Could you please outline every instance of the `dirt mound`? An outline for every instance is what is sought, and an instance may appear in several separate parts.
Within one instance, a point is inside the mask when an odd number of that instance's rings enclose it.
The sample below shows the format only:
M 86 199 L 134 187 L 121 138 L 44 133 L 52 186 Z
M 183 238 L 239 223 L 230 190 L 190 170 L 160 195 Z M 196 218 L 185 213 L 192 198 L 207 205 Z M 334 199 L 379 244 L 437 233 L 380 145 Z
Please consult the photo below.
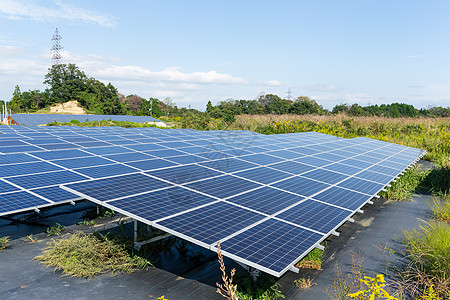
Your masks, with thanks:
M 58 103 L 51 107 L 50 108 L 50 113 L 55 114 L 86 114 L 86 111 L 79 105 L 78 101 L 74 100 L 73 101 L 69 101 L 64 103 Z

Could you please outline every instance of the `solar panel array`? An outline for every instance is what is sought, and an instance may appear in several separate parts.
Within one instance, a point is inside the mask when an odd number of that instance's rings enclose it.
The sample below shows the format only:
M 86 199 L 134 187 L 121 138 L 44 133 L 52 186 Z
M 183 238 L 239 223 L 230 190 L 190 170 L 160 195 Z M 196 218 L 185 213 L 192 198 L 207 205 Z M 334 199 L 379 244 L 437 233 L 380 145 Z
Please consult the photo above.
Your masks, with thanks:
M 148 116 L 141 116 L 119 115 L 82 115 L 60 114 L 12 114 L 10 117 L 20 125 L 31 126 L 35 126 L 49 123 L 54 121 L 63 122 L 69 122 L 72 120 L 77 120 L 81 122 L 88 121 L 100 121 L 105 120 L 122 121 L 126 121 L 139 123 L 152 122 L 161 122 L 161 121 L 152 117 Z
M 120 128 L 40 127 L 2 126 L 0 137 L 0 215 L 65 202 L 79 198 L 85 198 L 179 237 L 215 251 L 217 242 L 221 242 L 223 255 L 279 277 L 346 221 L 399 174 L 425 154 L 422 150 L 365 138 L 345 139 L 313 132 L 265 136 L 247 131 L 218 131 L 164 130 L 153 128 Z

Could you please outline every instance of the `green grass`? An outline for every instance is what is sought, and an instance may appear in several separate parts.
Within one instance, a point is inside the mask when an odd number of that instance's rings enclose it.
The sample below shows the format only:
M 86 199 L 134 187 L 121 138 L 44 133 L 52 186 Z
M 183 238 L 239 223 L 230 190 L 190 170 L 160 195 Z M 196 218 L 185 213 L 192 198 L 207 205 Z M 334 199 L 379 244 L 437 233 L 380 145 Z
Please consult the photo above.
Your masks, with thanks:
M 432 209 L 434 216 L 437 220 L 446 222 L 450 222 L 450 196 L 448 196 L 445 198 L 434 197 L 428 204 L 431 209 Z
M 424 179 L 428 176 L 429 171 L 424 171 L 416 166 L 407 171 L 396 180 L 396 182 L 391 182 L 391 187 L 389 187 L 384 191 L 379 193 L 380 196 L 386 199 L 393 201 L 401 201 L 411 199 L 413 192 L 417 190 L 421 184 Z
M 0 238 L 0 251 L 1 251 L 8 247 L 9 245 L 10 240 L 10 236 L 5 236 Z
M 93 220 L 85 220 L 78 222 L 77 225 L 86 226 L 92 226 L 96 225 L 96 222 Z
M 49 236 L 53 236 L 61 234 L 65 229 L 66 228 L 62 225 L 58 223 L 56 223 L 56 225 L 48 227 L 46 230 L 47 235 Z
M 234 282 L 237 286 L 237 296 L 242 300 L 262 300 L 283 299 L 285 298 L 279 289 L 281 287 L 276 283 L 276 279 L 272 276 L 261 272 L 256 281 L 253 281 L 251 277 L 247 273 L 243 274 L 236 274 Z
M 450 164 L 448 163 L 444 165 L 433 169 L 429 173 L 424 180 L 423 184 L 434 194 L 439 196 L 444 197 L 450 196 Z
M 39 260 L 48 267 L 54 267 L 55 271 L 60 270 L 63 274 L 78 277 L 86 277 L 91 278 L 96 275 L 107 273 L 130 273 L 138 269 L 144 269 L 152 265 L 148 260 L 137 256 L 131 256 L 125 249 L 124 245 L 117 244 L 113 241 L 102 235 L 76 233 L 60 239 L 48 242 L 43 250 L 42 254 L 33 259 Z
M 324 251 L 317 248 L 315 248 L 310 252 L 299 262 L 296 265 L 297 268 L 309 268 L 316 269 L 320 270 L 322 266 Z
M 409 263 L 406 269 L 400 272 L 400 276 L 402 277 L 403 289 L 413 297 L 418 298 L 432 285 L 440 297 L 450 297 L 450 224 L 445 222 L 433 221 L 425 222 L 416 229 L 404 232 L 405 237 L 404 241 L 406 248 L 405 250 Z

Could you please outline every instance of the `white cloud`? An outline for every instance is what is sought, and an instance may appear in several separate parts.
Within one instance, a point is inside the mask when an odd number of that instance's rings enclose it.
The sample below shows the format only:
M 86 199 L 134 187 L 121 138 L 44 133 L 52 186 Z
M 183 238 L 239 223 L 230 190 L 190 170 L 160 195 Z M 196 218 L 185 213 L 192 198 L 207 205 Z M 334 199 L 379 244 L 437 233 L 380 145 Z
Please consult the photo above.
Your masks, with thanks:
M 268 80 L 270 81 L 265 81 L 264 84 L 268 86 L 280 86 L 283 84 L 280 81 L 276 80 Z
M 10 0 L 0 0 L 0 16 L 14 20 L 20 20 L 27 19 L 40 22 L 44 22 L 50 20 L 56 20 L 63 19 L 71 21 L 78 21 L 96 24 L 105 27 L 114 27 L 114 18 L 106 14 L 99 12 L 89 10 L 73 5 L 57 1 L 55 1 L 46 6 L 43 5 L 34 1 Z

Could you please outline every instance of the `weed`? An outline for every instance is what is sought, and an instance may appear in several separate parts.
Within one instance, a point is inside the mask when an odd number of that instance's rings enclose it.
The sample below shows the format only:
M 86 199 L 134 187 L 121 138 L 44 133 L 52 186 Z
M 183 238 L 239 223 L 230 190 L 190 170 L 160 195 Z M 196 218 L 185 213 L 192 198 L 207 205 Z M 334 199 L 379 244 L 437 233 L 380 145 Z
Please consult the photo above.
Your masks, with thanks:
M 35 243 L 39 241 L 40 240 L 36 240 L 38 239 L 34 238 L 32 234 L 31 234 L 27 236 L 27 238 L 31 243 Z
M 427 203 L 428 205 L 432 210 L 435 218 L 440 221 L 450 222 L 450 196 L 448 196 L 444 199 L 438 198 L 439 197 L 434 197 L 431 201 Z
M 62 225 L 58 223 L 57 222 L 55 226 L 51 226 L 46 229 L 46 232 L 48 236 L 53 236 L 61 234 L 65 229 L 66 228 Z
M 385 280 L 383 274 L 379 274 L 374 278 L 369 277 L 364 275 L 364 279 L 360 279 L 360 282 L 364 284 L 366 287 L 354 293 L 347 295 L 351 298 L 366 299 L 375 299 L 379 297 L 385 298 L 386 299 L 397 300 L 399 299 L 389 295 L 389 293 L 382 288 L 385 286 Z
M 35 257 L 36 260 L 41 260 L 43 264 L 54 267 L 57 270 L 61 270 L 64 274 L 77 277 L 86 277 L 90 278 L 96 275 L 111 272 L 130 273 L 138 269 L 144 269 L 152 265 L 147 259 L 136 256 L 130 256 L 123 245 L 116 244 L 115 242 L 102 235 L 86 234 L 79 232 L 58 240 L 52 239 L 52 241 L 48 242 L 43 250 L 42 255 Z
M 96 222 L 93 220 L 87 221 L 89 220 L 85 220 L 78 222 L 77 225 L 86 226 L 92 226 L 96 225 Z
M 4 250 L 5 248 L 9 247 L 10 243 L 9 245 L 10 240 L 10 236 L 5 236 L 0 238 L 0 251 Z
M 223 259 L 223 256 L 222 256 L 220 243 L 217 244 L 217 248 L 218 260 L 220 265 L 220 269 L 222 273 L 222 279 L 223 283 L 222 284 L 216 283 L 217 287 L 217 288 L 216 292 L 221 295 L 225 298 L 231 300 L 236 300 L 238 299 L 237 292 L 237 286 L 233 284 L 233 277 L 236 271 L 235 269 L 232 269 L 229 278 L 226 273 L 225 266 Z
M 450 223 L 435 221 L 429 222 L 425 222 L 416 229 L 404 232 L 405 253 L 408 260 L 408 264 L 397 272 L 399 278 L 397 283 L 399 292 L 414 298 L 418 298 L 422 295 L 426 294 L 426 290 L 432 285 L 437 295 L 443 298 L 450 297 Z
M 315 248 L 310 252 L 300 261 L 295 265 L 298 268 L 309 268 L 314 269 L 321 270 L 324 252 L 324 251 L 317 248 Z
M 306 289 L 314 285 L 316 285 L 313 281 L 312 279 L 308 278 L 307 279 L 302 277 L 294 281 L 294 285 L 300 289 Z
M 390 187 L 385 191 L 380 193 L 379 195 L 384 198 L 389 200 L 396 201 L 400 201 L 408 199 L 411 199 L 412 192 L 416 190 L 424 179 L 428 174 L 428 171 L 421 171 L 418 167 L 414 167 L 409 170 L 405 172 L 405 174 L 400 177 L 396 182 L 392 182 Z
M 345 277 L 340 270 L 339 266 L 336 263 L 335 270 L 335 276 L 333 282 L 326 290 L 326 292 L 330 299 L 335 300 L 348 300 L 352 298 L 349 295 L 352 290 L 359 290 L 363 289 L 363 285 L 360 280 L 364 275 L 364 269 L 362 266 L 363 258 L 359 253 L 355 252 L 351 254 L 352 260 L 352 266 L 350 274 Z
M 432 169 L 429 173 L 424 180 L 424 184 L 432 193 L 442 197 L 450 196 L 450 165 L 447 163 L 446 165 Z
M 109 217 L 113 217 L 115 216 L 115 212 L 114 211 L 110 209 L 106 209 L 103 214 L 103 217 L 107 218 Z
M 257 278 L 256 281 L 251 278 L 247 272 L 244 274 L 236 274 L 237 294 L 239 299 L 248 300 L 258 299 L 259 300 L 264 300 L 281 299 L 285 298 L 280 289 L 280 285 L 276 281 L 274 277 L 265 273 L 261 273 Z

